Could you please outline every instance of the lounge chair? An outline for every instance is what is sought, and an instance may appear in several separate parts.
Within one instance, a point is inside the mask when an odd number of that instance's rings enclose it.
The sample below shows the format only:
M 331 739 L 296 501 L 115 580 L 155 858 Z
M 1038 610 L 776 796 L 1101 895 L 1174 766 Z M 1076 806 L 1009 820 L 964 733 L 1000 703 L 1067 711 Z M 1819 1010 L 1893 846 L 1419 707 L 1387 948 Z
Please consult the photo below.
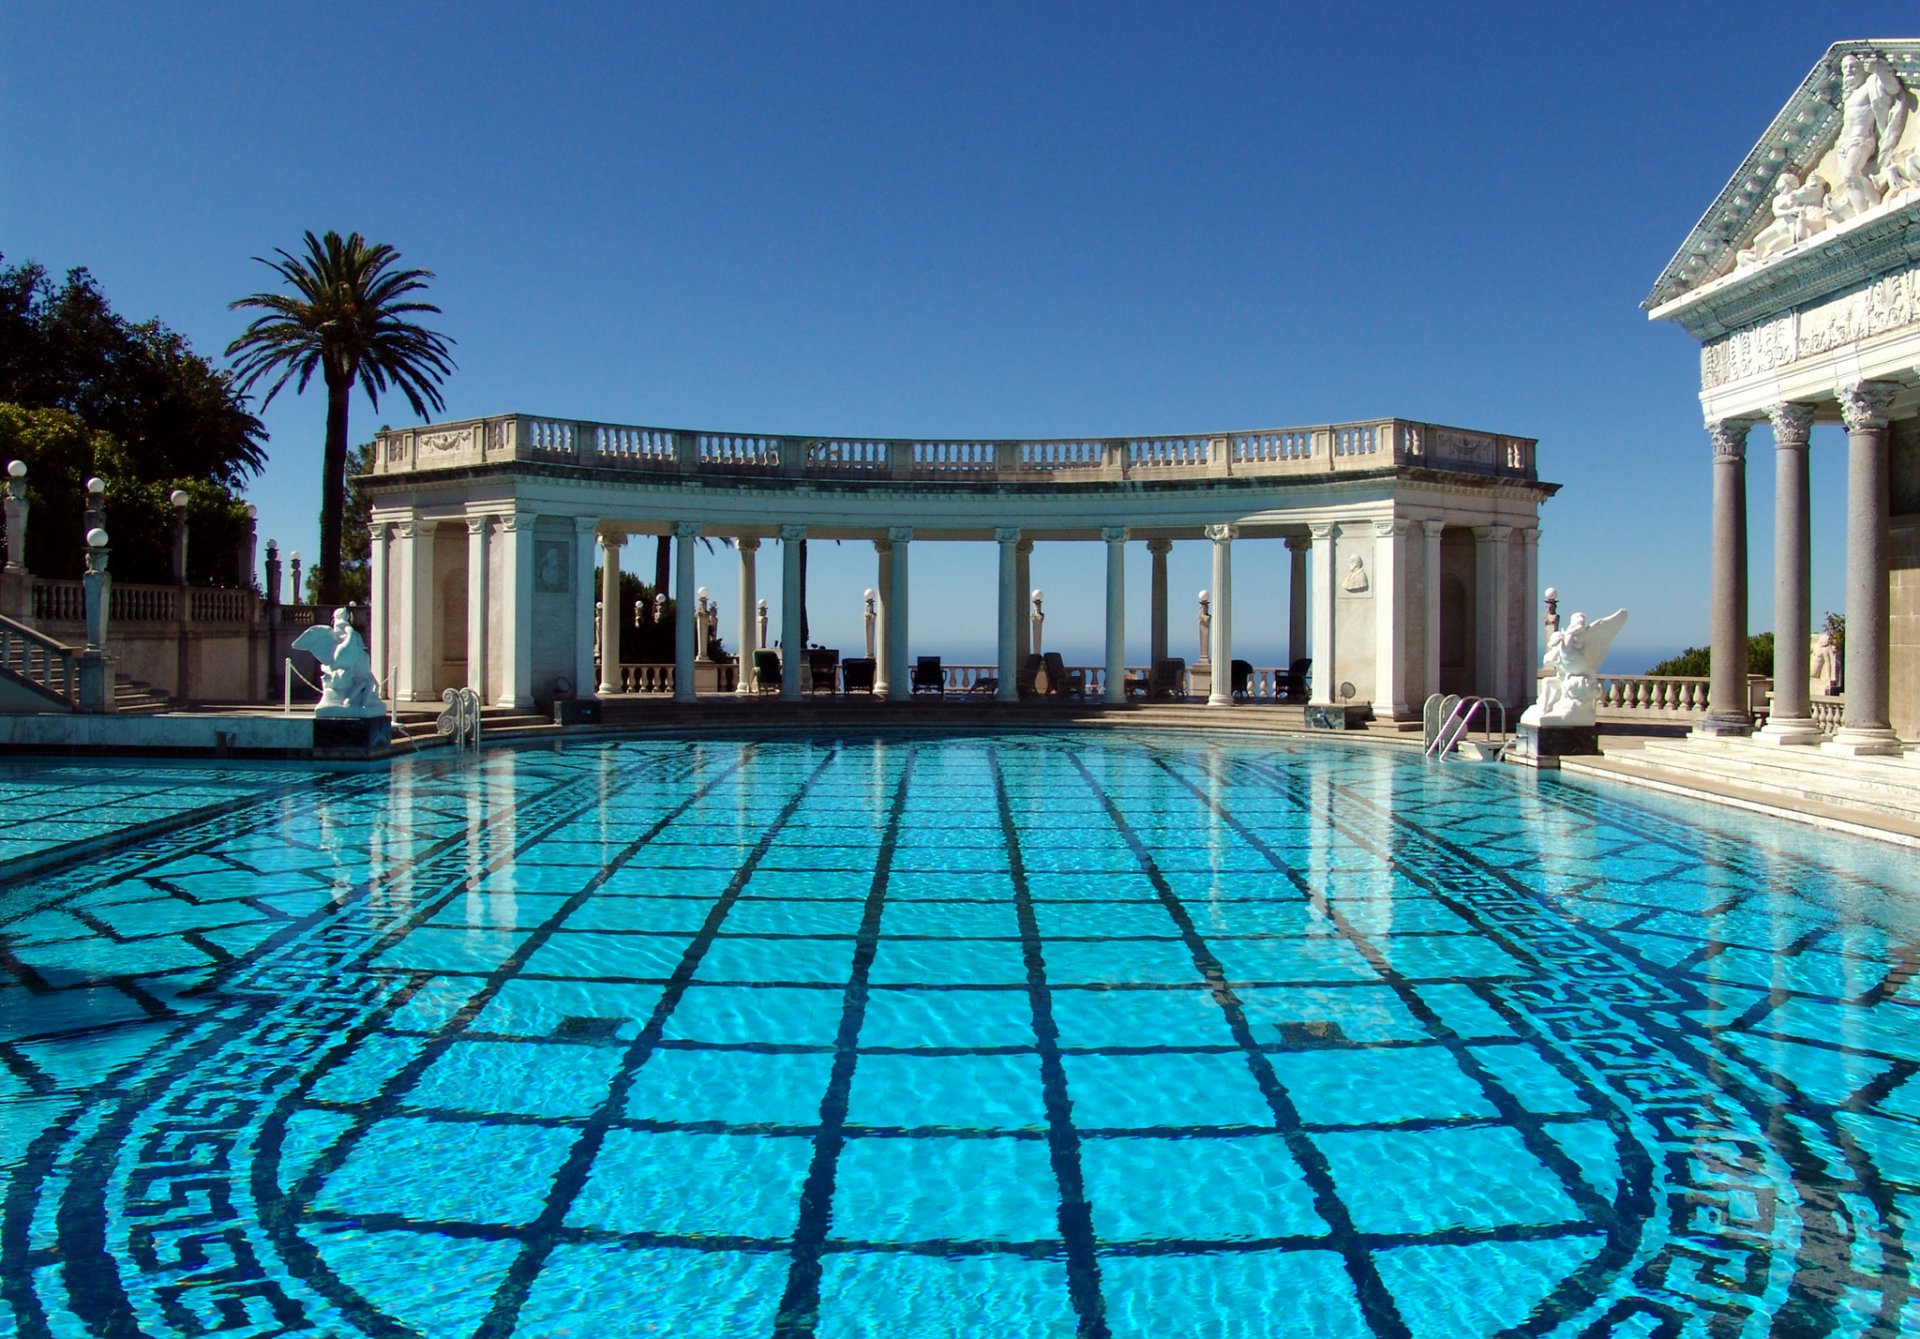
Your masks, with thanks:
M 1233 659 L 1230 664 L 1230 693 L 1233 698 L 1239 699 L 1250 696 L 1254 669 L 1251 663 L 1242 659 Z
M 839 651 L 818 648 L 807 651 L 807 662 L 810 674 L 809 692 L 837 692 L 838 680 Z
M 911 671 L 911 693 L 931 692 L 937 695 L 944 695 L 945 677 L 940 656 L 920 656 Z
M 1017 694 L 1023 700 L 1037 695 L 1040 691 L 1039 684 L 1041 672 L 1045 667 L 1044 657 L 1038 654 L 1030 654 L 1017 675 Z
M 1148 694 L 1150 700 L 1185 700 L 1187 695 L 1186 684 L 1186 663 L 1183 658 L 1174 657 L 1160 660 L 1153 668 L 1150 678 Z
M 781 661 L 779 652 L 772 650 L 758 650 L 753 653 L 754 677 L 754 686 L 757 692 L 779 692 L 781 688 Z
M 1085 697 L 1085 672 L 1081 670 L 1069 670 L 1065 667 L 1062 656 L 1057 653 L 1045 653 L 1044 660 L 1047 680 L 1047 691 L 1052 695 Z
M 851 694 L 857 692 L 872 693 L 874 686 L 876 664 L 872 658 L 856 657 L 840 661 L 840 667 L 843 693 Z
M 1286 702 L 1304 702 L 1309 699 L 1311 659 L 1302 658 L 1294 660 L 1282 679 L 1280 687 L 1280 697 Z

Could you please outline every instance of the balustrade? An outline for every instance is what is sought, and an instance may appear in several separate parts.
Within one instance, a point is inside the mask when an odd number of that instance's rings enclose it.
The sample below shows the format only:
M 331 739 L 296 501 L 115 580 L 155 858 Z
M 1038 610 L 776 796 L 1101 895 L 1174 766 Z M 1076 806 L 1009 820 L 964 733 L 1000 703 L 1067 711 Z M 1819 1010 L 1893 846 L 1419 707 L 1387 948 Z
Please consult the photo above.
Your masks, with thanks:
M 1705 718 L 1710 679 L 1703 677 L 1667 676 L 1608 676 L 1600 678 L 1602 693 L 1598 706 L 1600 712 L 1636 717 L 1650 718 L 1663 716 L 1674 719 Z
M 0 665 L 17 675 L 71 702 L 78 699 L 79 686 L 74 653 L 68 648 L 27 627 L 6 619 L 0 619 Z

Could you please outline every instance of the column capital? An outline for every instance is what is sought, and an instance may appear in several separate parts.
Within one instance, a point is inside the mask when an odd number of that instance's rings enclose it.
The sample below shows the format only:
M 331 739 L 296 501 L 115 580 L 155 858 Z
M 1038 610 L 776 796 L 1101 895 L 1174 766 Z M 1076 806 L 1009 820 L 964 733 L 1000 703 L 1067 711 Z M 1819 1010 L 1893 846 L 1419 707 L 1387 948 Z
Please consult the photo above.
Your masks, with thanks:
M 599 523 L 598 518 L 582 517 L 574 517 L 574 526 L 577 535 L 584 537 L 597 534 Z
M 1311 536 L 1286 536 L 1284 542 L 1286 548 L 1290 551 L 1296 553 L 1308 551 L 1311 546 Z
M 1421 522 L 1424 536 L 1428 539 L 1437 539 L 1443 534 L 1449 524 L 1443 517 L 1424 518 Z
M 783 543 L 789 543 L 806 539 L 807 533 L 807 526 L 800 524 L 785 524 L 780 527 L 779 536 Z
M 1524 544 L 1531 546 L 1537 545 L 1541 536 L 1541 530 L 1536 527 L 1520 527 L 1518 532 Z
M 872 540 L 877 554 L 884 555 L 890 554 L 893 546 L 890 538 L 876 538 Z
M 700 522 L 678 521 L 673 524 L 673 534 L 676 539 L 698 539 L 702 533 L 702 526 Z
M 501 530 L 505 533 L 515 533 L 524 529 L 530 532 L 537 518 L 536 514 L 516 509 L 516 510 L 500 514 L 499 519 Z
M 735 543 L 736 549 L 743 553 L 750 553 L 755 552 L 759 549 L 761 542 L 759 538 L 748 536 L 741 536 L 736 538 Z
M 1777 449 L 1806 448 L 1815 410 L 1813 405 L 1790 402 L 1782 402 L 1768 406 L 1767 413 L 1771 422 Z
M 888 527 L 886 537 L 891 543 L 909 543 L 913 537 L 913 531 L 911 527 Z
M 997 527 L 994 532 L 996 542 L 1004 546 L 1017 544 L 1020 540 L 1021 532 L 1018 527 Z
M 1110 544 L 1121 543 L 1127 539 L 1127 528 L 1123 526 L 1107 526 L 1101 528 L 1100 532 L 1102 540 Z
M 1412 523 L 1410 518 L 1390 518 L 1376 519 L 1373 523 L 1375 536 L 1380 538 L 1403 537 L 1408 533 Z
M 1157 554 L 1165 554 L 1171 551 L 1172 540 L 1164 537 L 1156 537 L 1145 540 L 1148 553 Z
M 1334 538 L 1335 526 L 1333 522 L 1309 522 L 1310 543 L 1329 542 Z
M 470 535 L 484 535 L 488 533 L 495 518 L 486 512 L 466 515 L 466 527 Z
M 1217 544 L 1223 544 L 1230 543 L 1238 535 L 1238 526 L 1231 524 L 1210 524 L 1205 527 L 1206 537 Z
M 1889 409 L 1898 387 L 1894 383 L 1879 381 L 1863 381 L 1836 388 L 1836 397 L 1848 432 L 1882 429 L 1887 426 Z
M 438 518 L 420 517 L 414 517 L 412 523 L 415 533 L 422 538 L 430 538 L 441 523 Z
M 1514 527 L 1494 525 L 1472 527 L 1472 533 L 1476 541 L 1483 544 L 1505 542 L 1511 537 Z
M 1016 551 L 1024 556 L 1032 553 L 1034 546 L 1034 541 L 1027 538 L 1021 538 L 1016 545 Z
M 414 538 L 419 528 L 420 523 L 415 518 L 407 518 L 396 523 L 393 528 L 396 537 L 403 540 L 408 540 Z
M 596 541 L 598 546 L 603 552 L 616 553 L 623 547 L 626 537 L 624 533 L 602 531 L 596 535 Z
M 1705 425 L 1710 438 L 1714 460 L 1744 460 L 1746 440 L 1752 424 L 1752 420 L 1742 419 L 1709 420 Z

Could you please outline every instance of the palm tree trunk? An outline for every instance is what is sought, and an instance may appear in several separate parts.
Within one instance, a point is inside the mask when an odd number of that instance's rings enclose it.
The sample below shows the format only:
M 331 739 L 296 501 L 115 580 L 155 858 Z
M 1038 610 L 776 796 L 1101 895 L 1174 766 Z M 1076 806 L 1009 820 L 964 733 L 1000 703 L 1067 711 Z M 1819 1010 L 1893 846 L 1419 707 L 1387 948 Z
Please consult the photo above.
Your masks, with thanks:
M 345 475 L 348 429 L 348 398 L 352 382 L 343 379 L 337 386 L 329 376 L 325 445 L 324 449 L 319 574 L 319 601 L 328 607 L 337 604 L 341 597 L 342 547 L 345 501 Z

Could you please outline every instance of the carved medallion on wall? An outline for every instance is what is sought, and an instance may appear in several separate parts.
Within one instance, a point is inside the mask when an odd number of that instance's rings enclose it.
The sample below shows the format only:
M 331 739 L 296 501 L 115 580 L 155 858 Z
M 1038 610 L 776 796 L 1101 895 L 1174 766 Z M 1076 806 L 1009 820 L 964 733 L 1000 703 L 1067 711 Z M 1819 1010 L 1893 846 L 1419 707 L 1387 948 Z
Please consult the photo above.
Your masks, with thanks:
M 535 544 L 535 585 L 537 590 L 543 592 L 566 592 L 569 588 L 569 566 L 566 543 L 559 541 L 542 541 Z

